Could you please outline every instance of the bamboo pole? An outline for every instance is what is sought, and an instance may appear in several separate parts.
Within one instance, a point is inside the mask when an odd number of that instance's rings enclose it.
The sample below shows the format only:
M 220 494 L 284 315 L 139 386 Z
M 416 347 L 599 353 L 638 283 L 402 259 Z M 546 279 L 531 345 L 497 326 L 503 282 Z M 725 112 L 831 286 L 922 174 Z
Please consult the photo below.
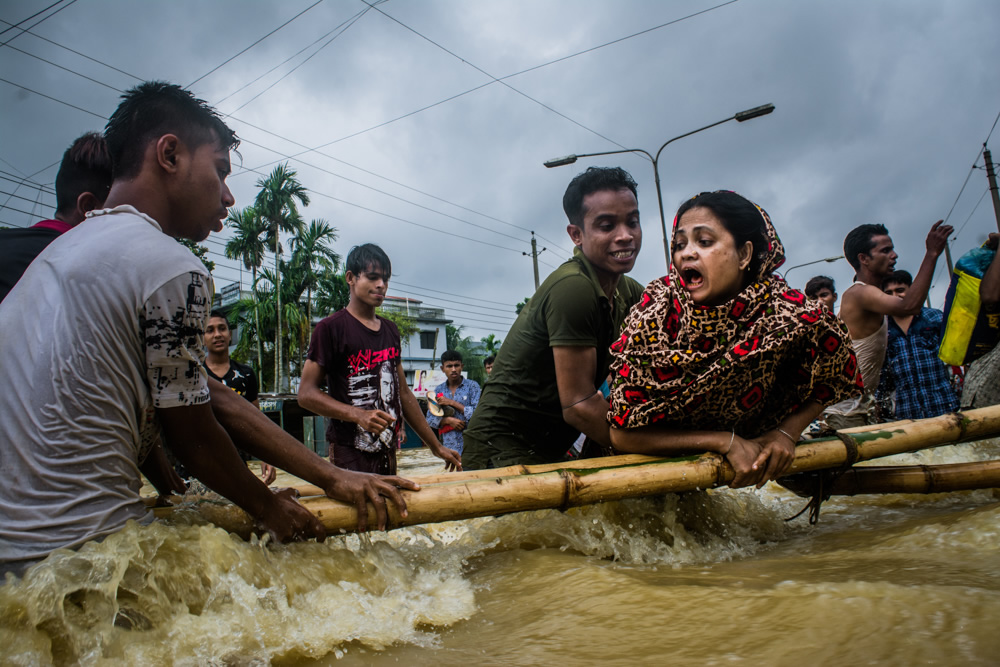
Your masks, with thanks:
M 540 466 L 525 466 L 447 475 L 440 481 L 430 481 L 428 477 L 413 478 L 422 484 L 419 492 L 402 491 L 409 513 L 404 519 L 390 503 L 388 509 L 391 528 L 550 508 L 559 509 L 611 500 L 711 488 L 729 484 L 735 473 L 723 457 L 711 453 L 692 459 L 666 459 L 633 456 L 615 457 Z M 1000 434 L 1000 405 L 918 421 L 908 421 L 842 430 L 834 437 L 800 443 L 788 474 L 839 466 L 849 466 L 861 461 L 953 443 L 982 439 Z M 356 507 L 318 495 L 301 499 L 302 504 L 317 516 L 330 533 L 355 531 L 357 518 Z M 225 529 L 246 536 L 250 521 L 244 514 L 242 522 L 221 524 Z M 169 516 L 170 508 L 154 510 L 158 516 Z M 374 516 L 374 507 L 369 504 L 369 516 Z
M 823 488 L 824 494 L 851 496 L 862 494 L 887 494 L 891 493 L 926 494 L 996 488 L 1000 488 L 1000 460 L 950 464 L 873 467 L 856 467 L 841 471 L 824 470 L 785 477 L 778 483 L 804 497 L 812 497 L 821 475 L 830 475 Z

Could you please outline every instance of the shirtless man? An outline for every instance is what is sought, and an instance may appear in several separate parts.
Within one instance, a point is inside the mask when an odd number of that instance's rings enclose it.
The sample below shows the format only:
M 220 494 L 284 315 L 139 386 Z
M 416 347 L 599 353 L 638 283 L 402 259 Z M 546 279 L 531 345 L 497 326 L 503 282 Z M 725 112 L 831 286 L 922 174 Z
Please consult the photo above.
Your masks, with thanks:
M 906 317 L 919 313 L 928 292 L 937 261 L 954 228 L 940 220 L 932 225 L 926 240 L 926 252 L 913 283 L 903 298 L 887 294 L 880 289 L 884 279 L 894 270 L 897 256 L 886 228 L 880 224 L 866 224 L 853 229 L 847 236 L 844 243 L 844 254 L 856 271 L 855 283 L 843 293 L 839 316 L 847 324 L 858 359 L 865 387 L 861 396 L 830 406 L 825 413 L 827 425 L 836 430 L 870 424 L 870 412 L 884 360 L 888 334 L 887 316 Z

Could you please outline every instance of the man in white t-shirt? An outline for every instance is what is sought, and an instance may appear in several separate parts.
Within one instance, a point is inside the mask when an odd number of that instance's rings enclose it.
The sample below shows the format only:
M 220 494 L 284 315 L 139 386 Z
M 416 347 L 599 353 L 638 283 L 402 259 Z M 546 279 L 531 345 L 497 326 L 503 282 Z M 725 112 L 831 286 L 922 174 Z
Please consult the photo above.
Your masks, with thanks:
M 367 527 L 366 501 L 375 504 L 380 528 L 386 523 L 385 502 L 388 497 L 406 514 L 399 488 L 417 488 L 399 477 L 365 476 L 338 469 L 301 446 L 257 410 L 203 373 L 204 328 L 213 292 L 212 279 L 198 259 L 173 239 L 204 240 L 211 231 L 219 231 L 234 199 L 225 182 L 230 170 L 229 151 L 239 140 L 211 108 L 171 83 L 149 82 L 127 91 L 104 131 L 113 164 L 113 183 L 104 208 L 51 243 L 37 258 L 0 306 L 0 563 L 0 572 L 19 573 L 57 548 L 73 548 L 121 529 L 128 520 L 152 520 L 141 500 L 139 469 L 160 436 L 193 475 L 246 510 L 279 541 L 325 536 L 323 526 L 286 491 L 273 494 L 241 461 L 233 441 L 250 453 L 323 487 L 330 496 L 357 504 L 360 528 Z

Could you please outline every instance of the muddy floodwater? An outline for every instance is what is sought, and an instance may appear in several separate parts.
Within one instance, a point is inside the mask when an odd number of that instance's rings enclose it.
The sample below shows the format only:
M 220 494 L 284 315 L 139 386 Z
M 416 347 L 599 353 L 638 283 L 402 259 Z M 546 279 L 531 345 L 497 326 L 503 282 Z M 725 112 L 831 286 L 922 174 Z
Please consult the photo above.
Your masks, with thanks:
M 786 523 L 806 502 L 772 484 L 760 491 L 726 490 L 629 500 L 559 512 L 542 511 L 328 539 L 324 544 L 277 545 L 243 541 L 191 517 L 144 527 L 131 525 L 99 544 L 55 554 L 27 574 L 0 587 L 0 664 L 174 665 L 590 665 L 594 664 L 765 665 L 996 665 L 1000 659 L 1000 496 L 992 490 L 936 495 L 858 496 L 827 501 L 815 527 L 804 516 Z M 1000 458 L 1000 440 L 883 459 L 875 463 L 940 463 Z M 405 450 L 401 455 L 402 473 L 436 472 L 440 466 L 426 451 Z

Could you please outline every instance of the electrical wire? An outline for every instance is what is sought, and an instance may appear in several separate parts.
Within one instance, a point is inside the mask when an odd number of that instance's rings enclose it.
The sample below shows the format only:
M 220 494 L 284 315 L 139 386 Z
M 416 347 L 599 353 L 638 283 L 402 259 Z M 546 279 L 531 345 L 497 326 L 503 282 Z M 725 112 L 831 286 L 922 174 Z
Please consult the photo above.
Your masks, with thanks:
M 243 90 L 247 88 L 289 62 L 339 29 L 349 21 L 366 13 L 370 8 L 365 8 L 312 42 L 288 58 L 257 77 L 251 81 L 238 88 L 224 97 L 216 101 L 215 106 L 218 106 Z
M 990 192 L 988 186 L 984 191 L 974 208 L 972 210 L 967 218 L 955 233 L 952 239 L 957 239 L 975 213 L 987 194 Z
M 332 37 L 315 51 L 294 67 L 261 91 L 231 112 L 225 115 L 228 117 L 241 110 L 276 86 L 279 83 L 305 64 L 329 45 L 350 28 L 368 12 L 370 8 L 364 10 L 354 18 L 338 33 Z
M 524 242 L 522 239 L 463 219 L 422 205 L 360 182 L 319 166 L 311 164 L 299 159 L 296 161 L 304 165 L 378 193 L 417 207 L 483 230 L 492 233 L 506 237 L 519 242 Z M 80 76 L 89 80 L 93 80 L 92 79 L 70 69 L 57 65 L 39 57 L 29 53 L 22 51 L 21 52 L 66 71 Z M 45 95 L 5 80 L 0 78 L 0 80 L 51 99 L 84 111 L 85 110 L 70 104 Z M 258 143 L 245 139 L 244 143 L 250 144 L 279 155 L 283 155 L 281 152 Z M 262 176 L 265 176 L 255 169 L 247 169 L 235 175 L 240 175 L 247 172 L 252 172 Z M 469 237 L 459 236 L 441 229 L 436 229 L 436 231 L 461 238 L 469 239 Z M 123 92 L 113 87 L 102 84 L 118 92 Z M 105 120 L 107 120 L 98 114 L 86 111 Z M 283 156 L 287 159 L 294 159 L 294 156 Z M 425 227 L 432 230 L 436 228 Z M 239 121 L 239 119 L 233 119 Z
M 300 12 L 284 23 L 272 30 L 220 64 L 188 84 L 187 88 L 193 87 L 194 85 L 246 52 L 269 37 L 282 29 L 304 14 L 323 2 L 325 0 L 318 0 Z
M 295 155 L 286 155 L 276 150 L 248 140 L 244 142 L 274 153 L 282 157 L 282 159 L 295 160 L 300 163 L 323 172 L 398 199 L 402 201 L 479 228 L 495 233 L 503 234 L 494 230 L 436 210 L 416 204 L 407 200 L 366 185 L 336 173 L 305 162 L 297 157 L 309 152 L 314 152 L 378 178 L 399 186 L 505 225 L 528 231 L 528 228 L 517 225 L 461 205 L 432 194 L 407 185 L 314 149 L 236 117 L 230 116 L 233 120 L 308 150 Z M 37 59 L 48 64 L 91 81 L 120 93 L 124 92 L 119 89 L 25 51 L 17 49 L 21 53 Z M 74 50 L 42 37 L 29 33 L 38 38 L 113 70 L 141 81 L 141 78 Z M 260 173 L 257 170 L 275 163 L 274 162 L 252 169 L 247 169 L 233 175 L 238 176 L 247 172 Z M 555 246 L 561 245 L 537 234 L 540 239 Z M 102 116 L 86 110 L 80 109 L 105 120 Z M 508 235 L 509 238 L 519 241 L 522 239 Z M 54 98 L 48 98 L 58 101 Z
M 0 82 L 7 83 L 7 84 L 35 94 L 45 98 L 75 109 L 94 116 L 102 120 L 108 120 L 104 116 L 56 98 L 34 90 L 13 82 L 6 79 L 0 78 Z
M 0 36 L 12 29 L 17 28 L 22 24 L 44 13 L 63 2 L 65 0 L 56 0 L 58 1 L 27 18 L 20 21 L 16 24 L 7 24 L 11 26 L 1 31 Z M 70 2 L 46 17 L 44 17 L 29 27 L 33 28 L 76 2 L 78 0 L 70 0 Z M 11 41 L 23 33 L 18 33 L 10 38 L 2 44 L 0 46 L 6 45 Z
M 462 57 L 438 43 L 406 24 L 371 4 L 366 0 L 362 0 L 376 11 L 421 38 L 468 66 L 490 78 L 494 82 L 499 83 L 516 93 L 564 119 L 593 134 L 625 150 L 625 146 L 546 104 L 487 72 L 467 59 Z
M 515 307 L 514 305 L 509 303 L 485 300 L 474 297 L 452 293 L 444 291 L 423 287 L 402 282 L 397 279 L 392 279 L 392 285 L 401 285 L 418 289 L 422 289 L 431 292 L 453 296 L 460 298 L 473 299 L 479 301 L 505 306 L 509 308 Z
M 534 66 L 499 78 L 502 81 L 561 62 L 565 61 L 590 52 L 637 37 L 652 31 L 657 30 L 694 17 L 704 13 L 716 10 L 739 0 L 731 0 L 715 6 L 627 36 Z M 314 151 L 383 127 L 453 100 L 476 91 L 493 84 L 494 80 L 485 83 L 421 108 L 345 136 L 314 148 Z
M 140 82 L 144 81 L 143 78 L 120 69 L 102 61 L 47 38 L 32 32 L 30 29 L 21 29 L 23 34 L 28 34 L 40 40 L 68 51 L 73 54 L 117 72 Z M 0 19 L 0 23 L 12 26 L 9 22 Z M 8 43 L 4 43 L 1 47 Z

